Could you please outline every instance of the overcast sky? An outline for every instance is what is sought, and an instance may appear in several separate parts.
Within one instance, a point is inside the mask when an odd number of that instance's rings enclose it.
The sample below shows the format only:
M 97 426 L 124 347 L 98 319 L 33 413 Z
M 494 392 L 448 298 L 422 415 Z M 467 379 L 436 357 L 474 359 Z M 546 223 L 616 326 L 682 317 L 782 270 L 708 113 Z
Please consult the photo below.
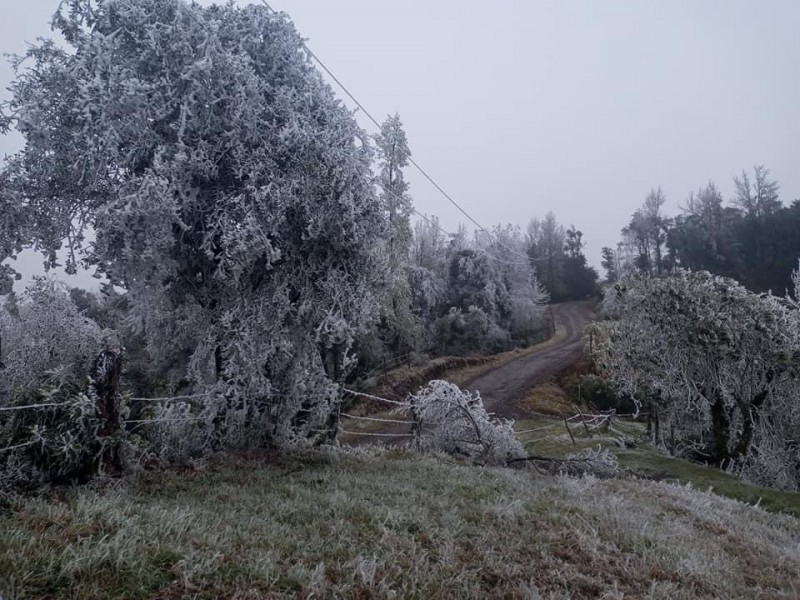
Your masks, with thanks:
M 588 260 L 598 266 L 601 246 L 615 246 L 621 229 L 652 187 L 661 186 L 668 197 L 667 212 L 674 214 L 690 192 L 714 179 L 727 199 L 733 194 L 732 176 L 757 164 L 765 164 L 780 183 L 784 203 L 800 197 L 800 2 L 795 0 L 574 1 L 538 1 L 406 0 L 402 2 L 371 0 L 271 0 L 272 6 L 289 14 L 310 46 L 377 119 L 398 111 L 405 125 L 413 156 L 463 207 L 485 226 L 505 221 L 522 225 L 552 209 L 564 225 L 574 224 L 585 233 Z M 49 20 L 58 0 L 1 0 L 0 51 L 19 52 L 36 37 L 49 35 Z M 408 173 L 417 210 L 439 216 L 445 228 L 453 229 L 465 218 L 417 174 Z M 2 154 L 17 150 L 19 139 L 0 140 Z M 4 64 L 0 70 L 2 89 L 9 83 L 11 72 Z M 358 118 L 366 129 L 374 131 L 367 119 Z

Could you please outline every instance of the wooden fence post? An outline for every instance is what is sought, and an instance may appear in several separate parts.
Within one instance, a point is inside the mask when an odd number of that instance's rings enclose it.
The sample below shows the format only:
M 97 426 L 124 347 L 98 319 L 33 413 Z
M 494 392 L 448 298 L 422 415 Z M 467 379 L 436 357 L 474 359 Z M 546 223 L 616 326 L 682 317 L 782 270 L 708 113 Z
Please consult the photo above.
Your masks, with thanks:
M 111 438 L 121 430 L 120 410 L 119 403 L 120 397 L 119 386 L 122 367 L 123 351 L 119 349 L 111 349 L 107 348 L 100 353 L 93 362 L 91 372 L 91 386 L 94 396 L 96 414 L 101 423 L 98 433 L 99 437 Z M 122 461 L 119 451 L 119 440 L 108 439 L 106 445 L 102 447 L 98 463 L 107 472 L 119 472 L 123 469 Z

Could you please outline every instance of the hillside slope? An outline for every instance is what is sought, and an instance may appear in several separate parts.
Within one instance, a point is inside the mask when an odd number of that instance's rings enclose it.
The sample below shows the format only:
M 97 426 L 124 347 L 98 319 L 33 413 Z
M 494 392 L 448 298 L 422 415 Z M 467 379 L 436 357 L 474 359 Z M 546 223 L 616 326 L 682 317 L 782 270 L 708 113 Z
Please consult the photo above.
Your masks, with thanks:
M 181 473 L 143 473 L 115 483 L 68 491 L 45 498 L 16 499 L 0 511 L 0 596 L 26 598 L 183 598 L 374 597 L 459 598 L 496 597 L 529 598 L 795 598 L 800 596 L 800 521 L 682 486 L 639 480 L 603 480 L 540 475 L 530 470 L 492 469 L 461 465 L 451 459 L 392 450 L 353 451 L 331 450 L 297 456 L 240 456 Z

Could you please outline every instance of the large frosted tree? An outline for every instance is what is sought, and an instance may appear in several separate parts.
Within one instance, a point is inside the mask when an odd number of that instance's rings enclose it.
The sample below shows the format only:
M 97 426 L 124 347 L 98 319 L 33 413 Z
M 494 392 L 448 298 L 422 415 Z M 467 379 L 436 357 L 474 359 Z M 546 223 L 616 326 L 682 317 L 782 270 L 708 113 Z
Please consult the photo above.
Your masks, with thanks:
M 554 301 L 560 299 L 563 294 L 561 287 L 565 240 L 565 232 L 563 226 L 559 224 L 553 212 L 549 211 L 543 220 L 533 218 L 528 226 L 527 234 L 528 240 L 528 253 L 532 265 L 537 271 L 541 282 Z
M 404 130 L 398 114 L 387 118 L 382 125 L 380 134 L 375 136 L 379 171 L 378 178 L 379 193 L 388 218 L 388 235 L 386 250 L 389 266 L 389 282 L 382 302 L 380 336 L 394 355 L 409 351 L 417 347 L 420 333 L 418 320 L 412 309 L 412 295 L 408 275 L 409 257 L 412 239 L 410 216 L 413 210 L 412 201 L 408 193 L 409 185 L 405 180 L 403 170 L 409 163 L 410 151 Z
M 15 126 L 25 137 L 25 148 L 5 164 L 2 176 L 2 260 L 28 245 L 40 249 L 53 267 L 58 249 L 66 242 L 70 268 L 82 261 L 127 290 L 132 305 L 131 324 L 145 333 L 154 356 L 188 355 L 187 373 L 198 389 L 208 392 L 205 411 L 222 443 L 290 443 L 329 428 L 339 400 L 336 383 L 351 363 L 349 352 L 355 331 L 373 317 L 387 268 L 378 241 L 386 232 L 386 217 L 372 185 L 370 142 L 312 65 L 290 20 L 259 5 L 240 8 L 230 4 L 205 8 L 179 0 L 67 0 L 53 21 L 68 47 L 41 40 L 21 58 L 1 124 L 5 132 Z M 86 231 L 94 231 L 94 243 L 85 243 Z
M 617 317 L 603 325 L 596 357 L 599 365 L 624 392 L 648 398 L 654 440 L 670 447 L 676 453 L 685 453 L 714 463 L 737 467 L 764 483 L 797 489 L 800 484 L 800 451 L 795 440 L 800 420 L 798 381 L 800 374 L 800 320 L 791 300 L 752 293 L 732 280 L 702 272 L 678 271 L 674 276 L 628 281 L 609 290 L 606 304 Z

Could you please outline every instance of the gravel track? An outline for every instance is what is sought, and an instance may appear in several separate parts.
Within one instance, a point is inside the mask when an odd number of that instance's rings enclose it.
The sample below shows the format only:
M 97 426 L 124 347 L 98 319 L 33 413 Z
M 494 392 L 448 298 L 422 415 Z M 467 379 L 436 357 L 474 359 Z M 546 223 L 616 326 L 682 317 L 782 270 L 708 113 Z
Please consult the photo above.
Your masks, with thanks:
M 581 358 L 583 351 L 582 333 L 584 328 L 593 317 L 592 302 L 570 302 L 553 306 L 553 315 L 557 330 L 556 339 L 541 344 L 541 348 L 497 367 L 470 380 L 463 387 L 480 393 L 487 410 L 503 417 L 514 418 L 521 418 L 525 416 L 519 408 L 515 407 L 515 402 L 524 396 L 527 391 L 573 365 Z
M 527 415 L 514 405 L 529 389 L 568 368 L 581 358 L 583 351 L 582 333 L 584 328 L 593 317 L 592 302 L 571 302 L 552 306 L 556 335 L 552 338 L 527 351 L 524 355 L 503 364 L 468 381 L 462 387 L 480 393 L 487 411 L 502 417 L 520 419 Z M 372 435 L 352 435 L 345 433 L 340 435 L 340 441 L 356 446 L 377 444 L 388 445 L 402 445 L 409 439 L 402 436 L 410 431 L 409 426 L 386 424 L 369 430 Z

